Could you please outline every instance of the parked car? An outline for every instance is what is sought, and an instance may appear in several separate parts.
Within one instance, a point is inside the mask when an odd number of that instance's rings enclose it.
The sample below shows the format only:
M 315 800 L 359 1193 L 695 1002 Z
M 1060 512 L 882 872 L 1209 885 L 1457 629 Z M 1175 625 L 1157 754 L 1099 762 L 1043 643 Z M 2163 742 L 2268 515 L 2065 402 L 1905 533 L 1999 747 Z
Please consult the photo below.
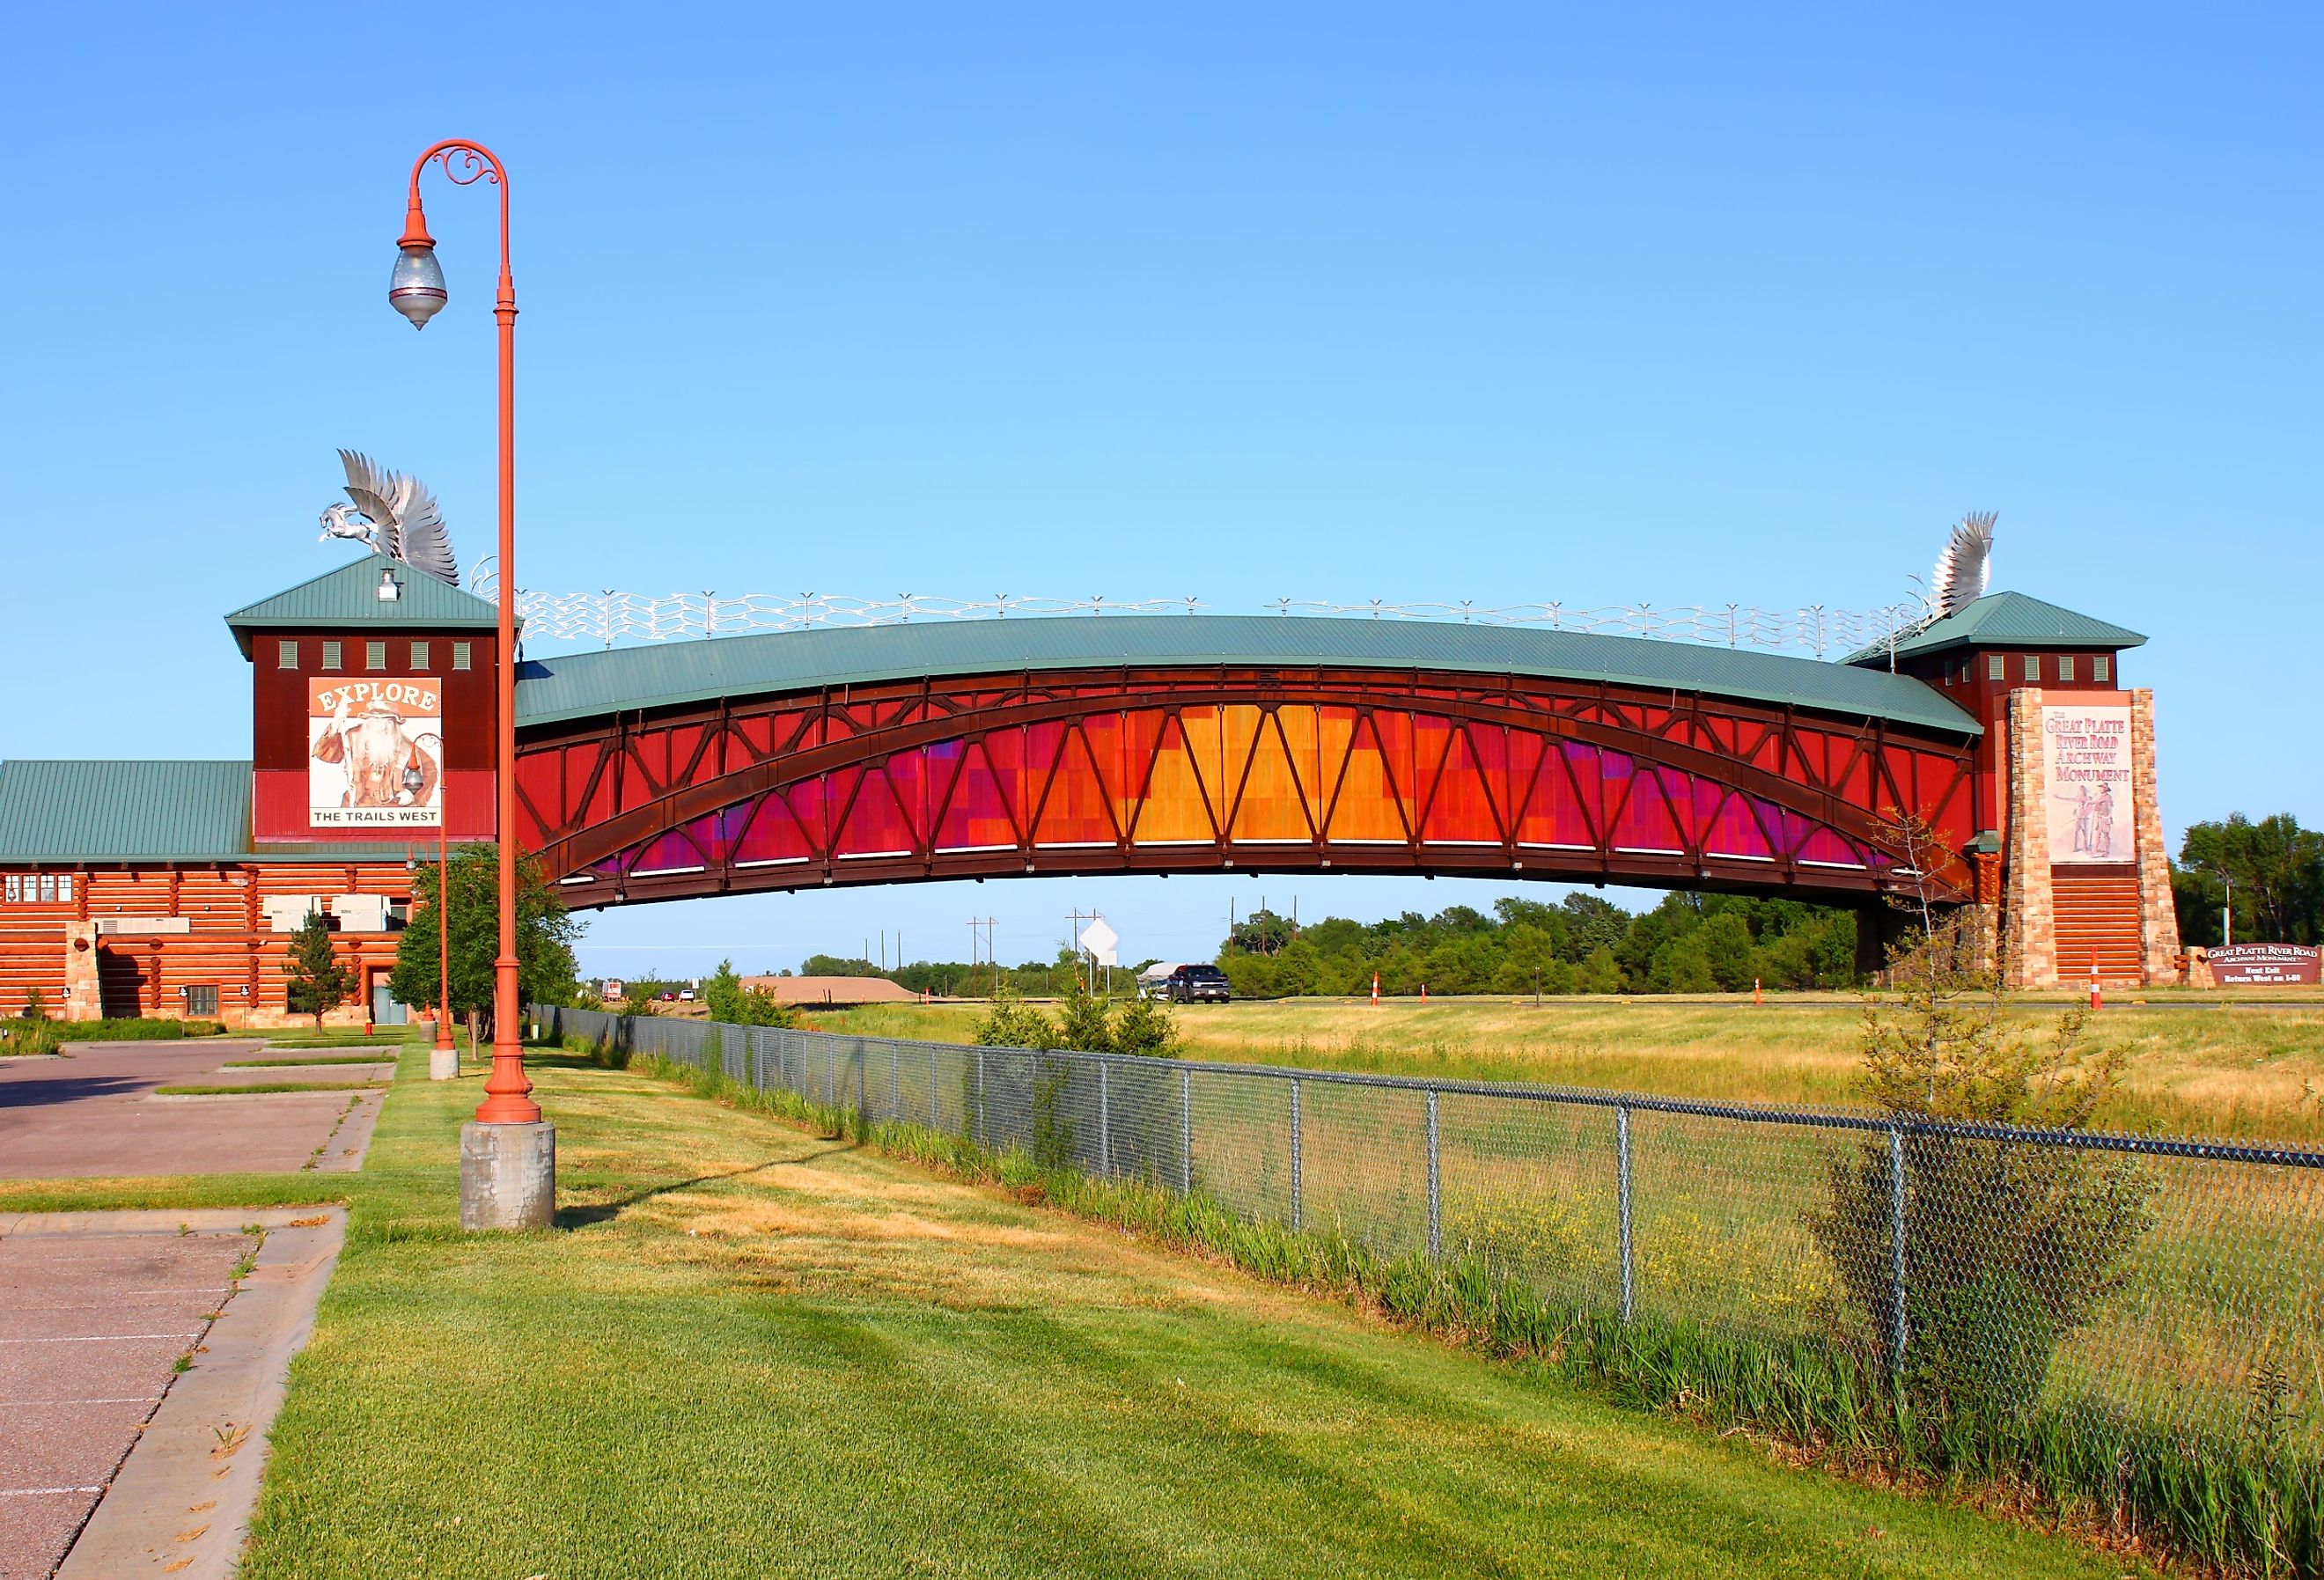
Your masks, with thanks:
M 658 1002 L 669 1003 L 677 1002 L 678 994 L 673 991 L 665 990 L 658 994 Z
M 1171 1003 L 1185 1004 L 1202 1003 L 1225 1003 L 1231 1002 L 1231 993 L 1230 983 L 1224 973 L 1216 966 L 1193 964 L 1178 966 L 1164 982 L 1164 994 Z
M 678 995 L 678 1001 L 682 1003 L 691 1003 L 695 1001 L 696 996 L 695 991 L 691 989 L 686 989 L 679 992 Z

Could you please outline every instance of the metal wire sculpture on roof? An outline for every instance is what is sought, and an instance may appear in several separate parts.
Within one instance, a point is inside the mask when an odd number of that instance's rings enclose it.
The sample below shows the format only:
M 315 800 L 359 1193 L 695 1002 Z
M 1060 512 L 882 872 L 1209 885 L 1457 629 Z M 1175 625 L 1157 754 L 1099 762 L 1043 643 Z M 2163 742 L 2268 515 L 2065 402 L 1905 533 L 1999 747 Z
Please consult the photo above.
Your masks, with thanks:
M 961 599 L 908 593 L 883 599 L 820 594 L 722 596 L 713 591 L 647 595 L 616 591 L 555 593 L 520 588 L 517 607 L 529 643 L 657 642 L 779 631 L 1019 617 L 1193 614 L 1220 608 L 1197 597 L 1115 600 L 1100 596 L 1064 598 L 998 594 L 988 599 Z M 1572 605 L 1560 602 L 1487 605 L 1471 601 L 1395 603 L 1380 600 L 1347 604 L 1283 597 L 1259 606 L 1284 617 L 1318 616 L 1493 624 L 1807 653 L 1821 658 L 1859 651 L 1908 634 L 1929 618 L 1929 605 L 1918 598 L 1872 610 L 1842 610 L 1817 605 L 1780 611 L 1743 605 Z M 497 585 L 487 564 L 471 572 L 471 584 L 483 596 L 497 597 Z
M 1473 601 L 1347 604 L 1280 597 L 1259 606 L 1277 614 L 1495 624 L 1812 654 L 1819 659 L 1888 648 L 1975 600 L 1986 591 L 1997 513 L 1970 513 L 1953 529 L 1923 594 L 1879 608 L 1847 611 L 1815 604 L 1785 610 L 1725 605 L 1575 606 L 1558 602 L 1480 605 Z M 1122 600 L 995 595 L 990 599 L 957 599 L 904 592 L 886 600 L 821 594 L 721 596 L 714 591 L 648 595 L 615 591 L 556 593 L 519 589 L 517 611 L 530 642 L 659 642 L 750 633 L 1024 616 L 1196 614 L 1217 607 L 1195 597 Z M 470 568 L 468 585 L 482 596 L 498 599 L 497 570 L 488 556 Z

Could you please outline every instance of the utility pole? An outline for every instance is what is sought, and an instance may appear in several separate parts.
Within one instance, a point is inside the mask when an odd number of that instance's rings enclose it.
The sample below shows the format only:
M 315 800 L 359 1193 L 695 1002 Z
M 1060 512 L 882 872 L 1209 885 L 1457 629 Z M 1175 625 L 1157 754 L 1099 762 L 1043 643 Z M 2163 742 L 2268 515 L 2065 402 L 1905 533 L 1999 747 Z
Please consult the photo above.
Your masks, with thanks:
M 997 997 L 1000 982 L 1000 969 L 994 949 L 992 930 L 997 924 L 997 919 L 988 917 L 983 919 L 970 918 L 967 924 L 972 935 L 971 985 L 973 986 L 973 966 L 977 962 L 978 929 L 982 929 L 984 957 L 991 964 L 993 971 L 993 993 Z
M 1077 981 L 1081 976 L 1081 961 L 1080 931 L 1084 921 L 1097 919 L 1098 912 L 1083 913 L 1076 908 L 1068 913 L 1069 929 L 1068 946 L 1074 958 L 1074 968 Z M 1093 965 L 1088 989 L 1093 994 L 1095 991 L 1094 969 Z

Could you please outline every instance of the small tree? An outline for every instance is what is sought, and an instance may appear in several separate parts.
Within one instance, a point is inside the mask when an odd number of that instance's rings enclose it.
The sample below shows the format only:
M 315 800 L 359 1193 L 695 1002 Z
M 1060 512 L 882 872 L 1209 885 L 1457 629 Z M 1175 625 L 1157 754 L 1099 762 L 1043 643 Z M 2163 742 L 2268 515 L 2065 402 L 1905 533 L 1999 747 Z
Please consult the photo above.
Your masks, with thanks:
M 326 919 L 319 910 L 310 910 L 289 943 L 286 973 L 287 1002 L 290 1012 L 313 1014 L 318 1030 L 321 1030 L 325 1015 L 355 993 L 360 984 L 355 970 L 338 962 Z
M 1904 1129 L 1895 1154 L 1887 1137 L 1836 1150 L 1829 1160 L 1825 1205 L 1808 1215 L 1809 1229 L 1833 1262 L 1849 1301 L 1867 1316 L 1870 1351 L 1933 1429 L 2003 1428 L 2021 1422 L 2038 1400 L 2058 1343 L 2089 1319 L 2150 1221 L 2154 1179 L 2132 1160 L 2047 1144 L 1982 1139 L 1944 1130 Z M 2083 1015 L 2066 1012 L 2047 1039 L 2012 1036 L 2003 1025 L 2005 975 L 1979 910 L 1960 909 L 1889 961 L 1894 998 L 1867 1000 L 1860 1089 L 1880 1112 L 1899 1120 L 2065 1130 L 2084 1128 L 2118 1081 L 2118 1055 L 2089 1056 L 2080 1043 Z M 1896 1352 L 1895 1161 L 1901 1153 L 1904 1179 L 1904 1352 Z
M 802 1017 L 797 1009 L 782 1003 L 775 993 L 766 988 L 750 987 L 742 991 L 740 1003 L 741 1023 L 754 1026 L 779 1028 L 795 1028 L 803 1024 Z
M 715 972 L 706 981 L 703 997 L 712 1021 L 733 1024 L 746 1024 L 744 989 L 730 958 L 721 961 Z
M 1077 978 L 1065 1004 L 1058 1024 L 1059 1041 L 1063 1047 L 1082 1051 L 1101 1052 L 1111 1051 L 1115 1045 L 1110 1001 L 1092 995 Z
M 41 1022 L 49 1020 L 42 992 L 37 985 L 27 989 L 22 1017 L 29 1021 Z
M 1179 1034 L 1175 1017 L 1167 1004 L 1156 999 L 1135 997 L 1123 1006 L 1112 1028 L 1113 1047 L 1120 1052 L 1157 1056 L 1168 1055 L 1177 1045 Z
M 972 1040 L 979 1046 L 1049 1049 L 1060 1046 L 1059 1028 L 1047 1014 L 1022 1004 L 1014 990 L 1004 983 L 992 999 L 991 1010 L 972 1027 Z
M 414 875 L 416 910 L 400 939 L 390 988 L 400 1002 L 413 1006 L 444 1005 L 450 1012 L 481 1018 L 489 1026 L 496 989 L 494 965 L 498 953 L 498 855 L 493 845 L 464 847 L 451 858 L 448 899 L 451 981 L 447 999 L 438 997 L 438 928 L 447 910 L 438 904 L 438 873 L 433 864 L 419 867 Z M 573 947 L 581 929 L 533 861 L 520 860 L 517 877 L 516 920 L 520 999 L 523 1002 L 567 1003 L 576 990 L 577 968 Z

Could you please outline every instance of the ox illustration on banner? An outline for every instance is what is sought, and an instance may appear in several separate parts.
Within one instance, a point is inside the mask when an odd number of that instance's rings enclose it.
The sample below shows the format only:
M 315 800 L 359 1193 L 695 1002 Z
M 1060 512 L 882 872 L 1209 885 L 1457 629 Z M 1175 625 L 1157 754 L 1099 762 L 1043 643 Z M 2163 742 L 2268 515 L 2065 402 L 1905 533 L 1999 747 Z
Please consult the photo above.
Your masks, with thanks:
M 442 821 L 442 694 L 434 679 L 421 678 L 309 681 L 309 821 L 313 828 L 378 827 L 396 829 L 439 827 Z
M 2049 795 L 2048 821 L 2051 861 L 2054 864 L 2130 863 L 2134 858 L 2129 707 L 2114 706 L 2045 706 L 2043 710 Z

